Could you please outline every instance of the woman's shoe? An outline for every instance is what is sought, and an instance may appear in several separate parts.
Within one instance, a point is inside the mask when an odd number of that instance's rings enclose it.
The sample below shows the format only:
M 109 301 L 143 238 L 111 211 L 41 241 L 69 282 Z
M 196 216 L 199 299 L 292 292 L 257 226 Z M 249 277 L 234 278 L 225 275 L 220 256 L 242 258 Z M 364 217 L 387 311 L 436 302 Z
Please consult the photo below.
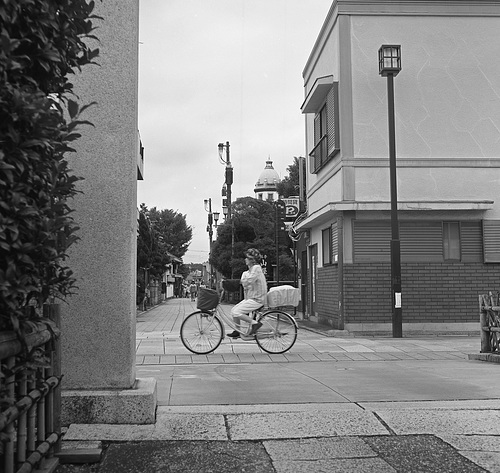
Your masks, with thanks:
M 240 337 L 240 333 L 238 331 L 234 331 L 231 333 L 226 335 L 229 337 L 232 338 L 238 338 Z

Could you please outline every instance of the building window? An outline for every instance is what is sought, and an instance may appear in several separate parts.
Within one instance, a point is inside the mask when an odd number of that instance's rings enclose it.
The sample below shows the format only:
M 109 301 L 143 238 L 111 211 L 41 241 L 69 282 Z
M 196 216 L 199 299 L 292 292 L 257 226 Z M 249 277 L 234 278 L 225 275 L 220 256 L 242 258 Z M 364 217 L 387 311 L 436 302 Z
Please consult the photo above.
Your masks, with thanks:
M 327 265 L 332 263 L 332 237 L 331 226 L 329 228 L 322 230 L 322 257 L 323 265 Z
M 336 221 L 332 224 L 331 231 L 331 245 L 332 263 L 338 263 L 339 257 L 339 243 L 338 226 L 338 222 Z
M 273 201 L 274 199 L 273 193 L 268 193 L 268 195 L 267 200 L 269 201 Z
M 461 259 L 462 262 L 483 262 L 483 236 L 482 221 L 462 221 L 460 224 L 460 237 Z
M 484 263 L 495 263 L 500 262 L 500 220 L 483 220 L 482 230 L 483 230 L 484 259 Z
M 449 260 L 460 261 L 460 231 L 459 222 L 443 222 L 443 251 L 444 261 Z
M 325 103 L 316 115 L 314 119 L 314 147 L 310 154 L 311 173 L 316 173 L 323 168 L 326 163 L 332 159 L 334 155 L 338 153 L 340 149 L 339 138 L 338 119 L 338 83 L 333 83 L 332 88 L 328 94 Z
M 467 263 L 476 262 L 483 262 L 483 240 L 484 242 L 484 262 L 500 262 L 500 221 L 483 221 L 483 225 L 478 221 L 447 222 L 437 221 L 400 221 L 401 262 L 430 262 L 459 261 Z M 355 262 L 390 262 L 390 255 L 391 226 L 390 221 L 360 221 L 353 221 L 354 255 Z
M 258 199 L 261 200 L 263 200 L 263 194 L 261 193 L 258 194 Z

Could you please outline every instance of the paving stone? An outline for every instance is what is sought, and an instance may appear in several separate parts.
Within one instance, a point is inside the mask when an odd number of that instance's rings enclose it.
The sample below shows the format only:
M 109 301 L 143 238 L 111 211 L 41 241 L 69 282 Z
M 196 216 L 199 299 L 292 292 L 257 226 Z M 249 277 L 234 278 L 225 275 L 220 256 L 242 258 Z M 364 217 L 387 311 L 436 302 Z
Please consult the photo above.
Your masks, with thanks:
M 64 436 L 64 440 L 80 440 L 113 441 L 144 440 L 149 440 L 154 430 L 154 425 L 129 425 L 107 424 L 71 424 Z
M 407 473 L 484 473 L 484 470 L 468 459 L 461 455 L 449 445 L 437 437 L 430 435 L 411 435 L 407 436 L 380 436 L 364 437 L 365 441 L 377 454 L 397 471 Z
M 399 473 L 381 458 L 363 458 L 361 459 L 344 459 L 322 460 L 292 461 L 288 461 L 273 463 L 276 473 L 367 473 Z
M 466 434 L 500 435 L 500 411 L 496 410 L 474 410 L 473 415 L 468 410 L 430 409 L 421 409 L 413 411 L 408 409 L 402 410 L 385 410 L 381 409 L 376 412 L 392 430 L 397 434 L 426 434 L 426 433 L 455 435 Z
M 500 453 L 496 452 L 477 452 L 461 451 L 460 453 L 467 458 L 479 466 L 485 469 L 486 471 L 494 473 L 496 472 L 500 472 Z
M 99 473 L 177 472 L 232 473 L 236 472 L 255 473 L 274 473 L 275 471 L 265 450 L 261 444 L 252 442 L 177 442 L 151 441 L 138 443 L 114 444 L 110 445 L 99 469 Z
M 388 434 L 388 432 L 372 413 L 355 409 L 339 411 L 326 411 L 290 412 L 254 414 L 228 415 L 227 420 L 231 440 L 256 439 L 272 439 L 316 437 L 320 436 L 331 437 L 343 435 L 379 435 Z
M 493 452 L 500 453 L 500 436 L 490 435 L 448 435 L 439 435 L 440 438 L 451 445 L 458 450 Z
M 349 458 L 372 457 L 376 456 L 375 452 L 360 438 L 356 437 L 333 437 L 329 438 L 311 438 L 291 440 L 284 440 L 278 441 L 274 440 L 264 441 L 263 443 L 273 462 L 284 461 L 292 461 L 303 460 L 301 461 L 340 458 Z
M 228 440 L 224 418 L 222 415 L 214 414 L 176 414 L 172 413 L 167 416 L 158 416 L 151 438 L 157 440 Z

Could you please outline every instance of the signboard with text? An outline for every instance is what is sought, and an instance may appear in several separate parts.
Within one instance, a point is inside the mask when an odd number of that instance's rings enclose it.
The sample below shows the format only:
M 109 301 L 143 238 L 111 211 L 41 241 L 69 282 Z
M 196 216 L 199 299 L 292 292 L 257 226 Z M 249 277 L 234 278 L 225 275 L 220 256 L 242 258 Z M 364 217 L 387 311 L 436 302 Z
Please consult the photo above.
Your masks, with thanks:
M 283 198 L 282 200 L 285 204 L 285 221 L 290 221 L 291 222 L 295 220 L 299 213 L 299 209 L 300 207 L 299 202 L 299 198 Z

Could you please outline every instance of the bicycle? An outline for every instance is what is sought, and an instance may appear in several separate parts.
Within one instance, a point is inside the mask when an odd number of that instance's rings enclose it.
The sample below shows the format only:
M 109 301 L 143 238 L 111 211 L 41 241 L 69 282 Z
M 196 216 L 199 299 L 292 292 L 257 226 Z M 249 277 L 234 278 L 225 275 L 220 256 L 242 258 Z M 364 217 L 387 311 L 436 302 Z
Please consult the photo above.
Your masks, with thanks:
M 255 335 L 247 336 L 242 329 L 238 329 L 232 319 L 218 308 L 224 294 L 222 290 L 220 298 L 215 291 L 206 289 L 203 291 L 211 291 L 212 303 L 215 307 L 200 309 L 188 315 L 181 324 L 180 335 L 183 345 L 191 352 L 197 354 L 209 354 L 218 348 L 225 336 L 225 323 L 232 329 L 238 331 L 241 339 L 246 341 L 255 340 L 259 347 L 266 352 L 272 354 L 281 354 L 291 349 L 297 339 L 298 325 L 294 318 L 282 310 L 270 308 L 264 310 L 264 306 L 252 312 L 253 318 L 262 324 Z

